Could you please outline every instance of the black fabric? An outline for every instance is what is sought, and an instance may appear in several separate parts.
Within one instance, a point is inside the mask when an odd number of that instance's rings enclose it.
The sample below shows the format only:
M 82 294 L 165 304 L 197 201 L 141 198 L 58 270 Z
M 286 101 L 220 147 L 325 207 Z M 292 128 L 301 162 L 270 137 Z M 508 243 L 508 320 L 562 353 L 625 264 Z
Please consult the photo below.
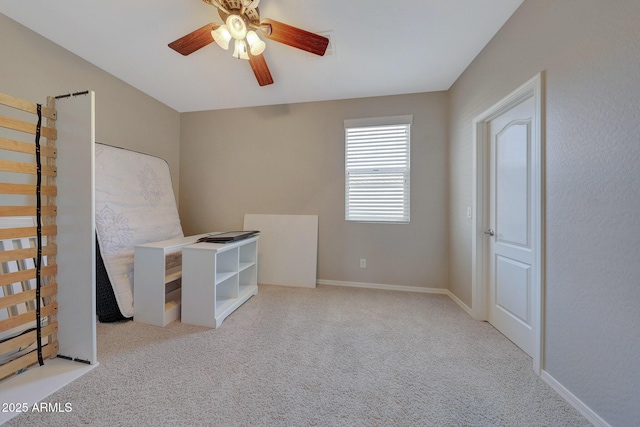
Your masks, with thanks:
M 123 316 L 119 308 L 113 289 L 104 264 L 100 251 L 99 243 L 96 238 L 96 312 L 99 321 L 105 323 L 132 320 L 132 318 L 128 318 Z
M 36 326 L 37 354 L 39 365 L 43 366 L 42 344 L 41 329 L 42 325 L 41 318 L 41 277 L 42 255 L 42 219 L 41 210 L 42 200 L 41 196 L 42 182 L 42 171 L 40 147 L 40 143 L 42 116 L 41 104 L 37 104 L 37 113 L 38 119 L 36 127 L 35 141 L 36 153 L 37 174 L 36 193 L 36 224 L 37 228 L 36 247 L 37 247 L 36 268 Z

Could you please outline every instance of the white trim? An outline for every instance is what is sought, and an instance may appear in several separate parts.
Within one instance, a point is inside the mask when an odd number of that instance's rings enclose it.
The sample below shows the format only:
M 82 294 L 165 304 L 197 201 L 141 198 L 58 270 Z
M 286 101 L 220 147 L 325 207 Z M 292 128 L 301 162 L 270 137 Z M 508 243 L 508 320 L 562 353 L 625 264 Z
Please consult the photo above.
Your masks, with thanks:
M 385 284 L 358 282 L 328 280 L 318 279 L 317 282 L 318 285 L 324 285 L 361 288 L 375 289 L 400 291 L 424 293 L 448 295 L 449 291 L 443 288 L 431 288 L 415 286 L 408 286 Z
M 450 291 L 448 289 L 447 294 L 460 308 L 462 308 L 470 317 L 474 318 L 473 311 L 473 310 L 454 294 Z
M 542 380 L 543 380 L 550 386 L 563 398 L 577 410 L 595 426 L 612 427 L 583 402 L 560 383 L 547 372 L 542 369 L 540 376 Z
M 413 120 L 413 115 L 402 115 L 400 116 L 379 117 L 371 118 L 349 119 L 344 119 L 344 125 L 345 129 L 353 127 L 362 127 L 375 126 L 392 125 L 407 124 L 411 125 Z
M 447 295 L 470 316 L 473 317 L 472 309 L 450 291 L 448 289 L 398 285 L 357 282 L 326 280 L 320 279 L 316 281 L 318 285 L 322 285 L 350 287 L 397 291 L 422 293 L 442 295 Z
M 533 370 L 539 375 L 544 366 L 544 240 L 544 140 L 543 129 L 544 117 L 542 92 L 543 74 L 539 73 L 524 84 L 473 120 L 473 157 L 475 161 L 473 167 L 472 202 L 476 215 L 472 225 L 472 314 L 476 320 L 487 320 L 487 288 L 486 259 L 488 252 L 487 242 L 482 235 L 488 216 L 488 206 L 482 195 L 488 195 L 488 155 L 487 151 L 488 133 L 488 123 L 496 117 L 527 99 L 534 97 L 536 106 L 537 124 L 532 130 L 532 136 L 534 163 L 538 165 L 533 169 L 533 194 L 536 205 L 534 209 L 534 221 L 537 233 L 533 238 L 537 248 L 536 259 L 537 271 L 532 278 L 533 292 L 533 306 L 538 308 L 532 312 L 532 325 L 534 332 L 533 361 Z
M 472 301 L 473 317 L 477 320 L 487 320 L 486 305 L 486 289 L 482 285 L 486 276 L 486 263 L 482 262 L 486 257 L 487 246 L 485 240 L 482 235 L 478 237 L 478 233 L 483 230 L 485 218 L 487 215 L 485 201 L 483 197 L 479 197 L 483 192 L 488 180 L 486 176 L 487 172 L 485 166 L 488 157 L 485 150 L 479 150 L 479 139 L 485 139 L 484 128 L 474 119 L 473 128 L 473 157 L 475 160 L 473 167 L 472 206 L 475 213 L 475 221 L 472 221 Z

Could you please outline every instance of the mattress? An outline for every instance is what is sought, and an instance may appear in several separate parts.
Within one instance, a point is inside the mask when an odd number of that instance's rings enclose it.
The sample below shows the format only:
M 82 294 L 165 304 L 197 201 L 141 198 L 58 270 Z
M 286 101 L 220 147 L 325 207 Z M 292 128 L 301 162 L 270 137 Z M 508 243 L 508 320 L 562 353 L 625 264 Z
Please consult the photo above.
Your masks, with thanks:
M 96 233 L 99 250 L 119 311 L 125 319 L 134 315 L 133 287 L 134 247 L 137 245 L 181 237 L 184 237 L 179 218 L 168 164 L 161 158 L 103 144 L 96 143 L 95 156 L 95 217 Z

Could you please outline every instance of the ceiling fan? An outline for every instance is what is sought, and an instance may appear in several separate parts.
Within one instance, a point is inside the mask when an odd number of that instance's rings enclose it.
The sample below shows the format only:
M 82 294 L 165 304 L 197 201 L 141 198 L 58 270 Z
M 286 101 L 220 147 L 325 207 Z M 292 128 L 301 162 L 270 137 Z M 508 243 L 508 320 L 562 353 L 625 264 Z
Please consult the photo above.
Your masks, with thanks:
M 240 59 L 247 59 L 253 71 L 260 86 L 268 85 L 273 83 L 273 79 L 262 53 L 267 45 L 258 37 L 258 32 L 268 39 L 321 56 L 325 54 L 329 42 L 328 38 L 270 19 L 260 19 L 258 7 L 259 0 L 201 0 L 206 3 L 217 8 L 218 13 L 224 24 L 210 23 L 172 42 L 168 46 L 179 53 L 186 56 L 202 48 L 215 41 L 223 49 L 228 50 L 230 41 L 234 41 L 234 49 L 233 56 Z

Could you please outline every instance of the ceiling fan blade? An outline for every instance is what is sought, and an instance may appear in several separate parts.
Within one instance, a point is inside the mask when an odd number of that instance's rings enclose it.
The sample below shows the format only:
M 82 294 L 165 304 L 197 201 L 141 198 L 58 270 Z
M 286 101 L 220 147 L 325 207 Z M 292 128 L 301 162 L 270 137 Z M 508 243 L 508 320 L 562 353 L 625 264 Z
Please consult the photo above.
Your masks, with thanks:
M 214 41 L 210 31 L 217 29 L 220 25 L 216 23 L 210 23 L 176 40 L 168 45 L 172 49 L 181 54 L 186 56 L 206 46 Z
M 249 54 L 249 62 L 259 84 L 261 86 L 269 85 L 274 83 L 272 76 L 263 55 L 261 54 L 256 56 Z
M 267 24 L 271 27 L 271 33 L 264 33 L 265 37 L 278 42 L 321 56 L 325 54 L 329 42 L 328 38 L 270 19 L 265 19 L 261 22 L 261 26 Z

